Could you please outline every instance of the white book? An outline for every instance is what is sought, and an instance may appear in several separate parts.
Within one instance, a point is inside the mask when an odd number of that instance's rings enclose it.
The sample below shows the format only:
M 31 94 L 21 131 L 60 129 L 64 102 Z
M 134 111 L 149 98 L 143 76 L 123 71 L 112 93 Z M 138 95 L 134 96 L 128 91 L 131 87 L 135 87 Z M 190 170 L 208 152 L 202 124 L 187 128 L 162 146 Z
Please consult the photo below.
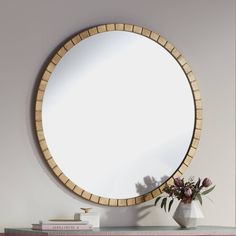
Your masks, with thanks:
M 43 221 L 39 221 L 39 224 L 44 225 L 63 225 L 61 224 L 68 225 L 88 225 L 89 222 L 87 221 L 75 220 L 71 219 L 65 220 L 67 219 L 53 219 L 51 220 Z

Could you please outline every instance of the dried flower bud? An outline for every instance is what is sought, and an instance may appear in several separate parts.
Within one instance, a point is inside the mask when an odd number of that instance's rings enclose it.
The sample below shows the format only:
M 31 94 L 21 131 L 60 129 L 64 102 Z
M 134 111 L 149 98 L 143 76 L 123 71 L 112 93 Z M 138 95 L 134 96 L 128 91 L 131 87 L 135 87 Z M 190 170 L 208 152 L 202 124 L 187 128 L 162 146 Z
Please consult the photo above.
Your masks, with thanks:
M 180 177 L 178 177 L 174 179 L 174 184 L 178 187 L 184 186 L 183 185 L 183 183 Z
M 205 187 L 209 187 L 212 183 L 212 182 L 209 178 L 205 178 L 202 183 L 202 186 Z
M 184 191 L 184 195 L 188 198 L 190 198 L 192 195 L 192 190 L 190 188 L 186 188 Z
M 144 179 L 144 183 L 148 186 L 152 184 L 152 180 L 150 176 L 146 176 L 142 179 Z

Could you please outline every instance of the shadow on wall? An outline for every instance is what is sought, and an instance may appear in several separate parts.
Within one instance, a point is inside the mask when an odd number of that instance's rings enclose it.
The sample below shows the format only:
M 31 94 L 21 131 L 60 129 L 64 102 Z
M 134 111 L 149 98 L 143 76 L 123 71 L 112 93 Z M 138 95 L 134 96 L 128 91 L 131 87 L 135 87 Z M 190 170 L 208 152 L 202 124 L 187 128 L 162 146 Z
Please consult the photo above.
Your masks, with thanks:
M 138 205 L 125 207 L 111 207 L 104 215 L 101 219 L 101 225 L 104 226 L 140 226 L 143 224 L 140 222 L 144 221 L 147 216 L 154 212 L 155 205 L 151 204 L 146 205 L 148 203 L 143 203 L 144 205 L 142 206 Z M 144 178 L 143 176 L 143 184 L 139 182 L 140 183 L 135 184 L 138 195 L 142 195 L 146 193 L 151 191 L 159 186 L 169 178 L 168 176 L 162 176 L 158 182 L 154 177 L 149 176 L 145 176 Z M 157 218 L 156 221 L 157 223 Z
M 146 205 L 148 206 L 137 207 L 139 206 L 121 207 L 113 207 L 109 209 L 101 220 L 101 225 L 104 226 L 139 226 L 139 222 L 150 214 L 153 207 L 153 205 Z

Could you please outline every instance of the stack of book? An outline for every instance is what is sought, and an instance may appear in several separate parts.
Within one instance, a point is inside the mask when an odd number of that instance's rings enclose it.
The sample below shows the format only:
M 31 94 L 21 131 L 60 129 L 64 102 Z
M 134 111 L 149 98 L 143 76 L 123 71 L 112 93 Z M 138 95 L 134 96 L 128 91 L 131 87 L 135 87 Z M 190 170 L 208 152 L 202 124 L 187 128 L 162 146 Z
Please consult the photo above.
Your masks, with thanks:
M 35 230 L 43 230 L 47 231 L 52 230 L 59 231 L 64 230 L 68 230 L 68 231 L 72 230 L 76 231 L 77 230 L 91 230 L 93 229 L 92 225 L 87 222 L 88 221 L 75 220 L 73 219 L 69 220 L 61 219 L 63 220 L 57 219 L 53 220 L 45 221 L 41 221 L 37 224 L 32 224 L 32 229 Z

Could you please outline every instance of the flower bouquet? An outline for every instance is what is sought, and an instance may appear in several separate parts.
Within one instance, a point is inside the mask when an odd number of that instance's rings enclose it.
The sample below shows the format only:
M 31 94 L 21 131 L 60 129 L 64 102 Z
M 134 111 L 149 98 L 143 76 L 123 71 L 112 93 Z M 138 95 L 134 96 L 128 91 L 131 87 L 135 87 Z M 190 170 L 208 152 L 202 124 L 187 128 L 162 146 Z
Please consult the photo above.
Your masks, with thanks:
M 155 201 L 155 206 L 161 200 L 160 206 L 166 211 L 170 211 L 172 206 L 175 199 L 179 200 L 180 202 L 173 216 L 176 222 L 182 227 L 188 228 L 191 227 L 196 227 L 198 218 L 204 218 L 201 210 L 194 200 L 198 200 L 202 206 L 202 202 L 203 204 L 202 196 L 206 195 L 212 191 L 216 187 L 211 185 L 213 184 L 209 178 L 204 178 L 202 182 L 200 178 L 195 182 L 193 176 L 187 181 L 178 177 L 174 179 L 174 183 L 171 185 L 166 185 L 163 190 L 164 195 L 157 197 Z

